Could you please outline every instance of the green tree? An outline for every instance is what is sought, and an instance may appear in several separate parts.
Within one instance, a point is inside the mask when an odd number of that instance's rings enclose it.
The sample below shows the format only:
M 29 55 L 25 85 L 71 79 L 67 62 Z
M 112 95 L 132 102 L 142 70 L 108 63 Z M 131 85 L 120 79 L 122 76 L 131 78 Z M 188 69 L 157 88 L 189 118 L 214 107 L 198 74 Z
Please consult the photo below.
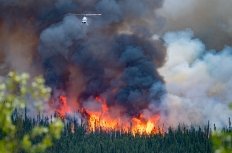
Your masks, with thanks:
M 232 153 L 232 133 L 231 131 L 229 132 L 215 132 L 212 137 L 215 153 Z
M 50 88 L 45 87 L 44 83 L 44 79 L 41 77 L 37 77 L 31 80 L 28 74 L 24 73 L 22 74 L 18 74 L 14 72 L 10 72 L 7 77 L 0 79 L 0 153 L 16 153 L 20 151 L 18 150 L 23 150 L 30 153 L 44 152 L 48 147 L 52 146 L 52 142 L 60 137 L 61 132 L 63 128 L 63 123 L 59 119 L 55 119 L 48 127 L 42 126 L 37 126 L 33 128 L 30 132 L 24 135 L 21 139 L 15 136 L 18 130 L 12 121 L 12 115 L 16 108 L 21 109 L 25 108 L 26 103 L 29 99 L 34 101 L 37 105 L 38 109 L 41 109 L 42 102 L 47 101 L 50 95 Z M 33 139 L 39 136 L 41 141 L 37 142 L 33 142 Z
M 219 131 L 215 131 L 212 136 L 212 140 L 215 153 L 232 153 L 232 135 L 231 122 L 229 118 L 229 128 L 227 130 Z M 232 105 L 231 103 L 229 107 L 232 109 Z

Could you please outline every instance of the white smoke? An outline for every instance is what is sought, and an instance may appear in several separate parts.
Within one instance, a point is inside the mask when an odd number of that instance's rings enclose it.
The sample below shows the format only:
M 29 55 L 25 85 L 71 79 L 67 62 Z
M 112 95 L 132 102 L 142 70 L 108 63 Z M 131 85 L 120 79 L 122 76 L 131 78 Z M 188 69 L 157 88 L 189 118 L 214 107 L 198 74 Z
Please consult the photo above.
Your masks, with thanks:
M 175 32 L 170 32 L 165 34 L 164 39 L 167 49 L 167 57 L 166 62 L 163 67 L 159 69 L 160 74 L 164 77 L 166 83 L 167 95 L 162 105 L 162 110 L 161 118 L 169 125 L 175 127 L 183 123 L 187 125 L 206 125 L 208 120 L 213 124 L 214 123 L 219 127 L 228 125 L 228 118 L 232 116 L 232 112 L 228 106 L 232 99 L 231 91 L 232 89 L 232 47 L 225 47 L 222 51 L 218 52 L 214 50 L 207 51 L 202 41 L 193 37 L 193 33 L 190 29 L 185 31 Z

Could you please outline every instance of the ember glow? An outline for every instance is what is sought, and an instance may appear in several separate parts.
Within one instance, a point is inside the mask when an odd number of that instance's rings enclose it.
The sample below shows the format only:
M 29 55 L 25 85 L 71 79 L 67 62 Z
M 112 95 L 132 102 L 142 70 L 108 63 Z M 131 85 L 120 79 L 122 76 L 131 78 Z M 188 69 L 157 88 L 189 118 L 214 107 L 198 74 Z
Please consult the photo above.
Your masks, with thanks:
M 138 134 L 141 135 L 148 135 L 152 134 L 163 133 L 163 129 L 160 128 L 159 120 L 160 118 L 159 114 L 157 114 L 148 118 L 147 118 L 142 114 L 140 114 L 136 117 L 131 117 L 123 115 L 118 117 L 114 115 L 115 111 L 120 111 L 119 108 L 110 108 L 107 104 L 107 100 L 99 96 L 98 96 L 94 98 L 94 100 L 99 107 L 95 110 L 87 107 L 81 108 L 78 109 L 83 111 L 78 111 L 85 120 L 86 118 L 86 123 L 88 132 L 95 132 L 99 130 L 106 132 L 110 132 L 117 131 L 124 133 L 131 133 L 134 135 Z M 63 119 L 65 119 L 69 114 L 74 113 L 69 105 L 68 98 L 64 96 L 60 96 L 59 99 L 59 105 L 56 110 L 57 114 Z

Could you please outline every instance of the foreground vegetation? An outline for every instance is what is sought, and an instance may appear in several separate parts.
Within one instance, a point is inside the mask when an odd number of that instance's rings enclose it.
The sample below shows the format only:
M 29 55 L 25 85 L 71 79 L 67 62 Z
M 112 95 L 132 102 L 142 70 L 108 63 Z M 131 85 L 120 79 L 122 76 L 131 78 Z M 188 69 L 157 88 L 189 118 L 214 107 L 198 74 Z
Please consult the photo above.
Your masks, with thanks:
M 50 89 L 44 85 L 44 79 L 40 76 L 30 79 L 30 77 L 27 73 L 18 74 L 14 72 L 10 72 L 7 77 L 0 77 L 0 153 L 17 153 L 21 152 L 34 153 L 41 153 L 45 151 L 48 147 L 52 146 L 52 142 L 60 137 L 60 134 L 63 128 L 63 123 L 58 119 L 54 119 L 53 122 L 46 126 L 39 124 L 35 124 L 29 128 L 23 123 L 28 123 L 27 119 L 23 122 L 21 116 L 13 119 L 10 117 L 15 117 L 14 112 L 16 108 L 21 109 L 25 108 L 27 101 L 31 100 L 37 105 L 35 110 L 41 111 L 42 102 L 47 101 L 50 95 Z M 35 137 L 40 137 L 39 141 L 34 141 Z

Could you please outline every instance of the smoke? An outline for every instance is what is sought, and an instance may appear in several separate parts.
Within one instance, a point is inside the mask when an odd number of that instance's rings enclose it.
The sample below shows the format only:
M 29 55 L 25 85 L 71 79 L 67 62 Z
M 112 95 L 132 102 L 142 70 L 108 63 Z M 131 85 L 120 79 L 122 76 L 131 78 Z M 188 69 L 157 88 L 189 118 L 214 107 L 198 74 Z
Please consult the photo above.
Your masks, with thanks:
M 181 30 L 187 28 L 191 28 L 195 32 L 196 36 L 202 39 L 206 44 L 206 48 L 211 48 L 222 49 L 226 45 L 231 45 L 232 33 L 232 16 L 231 18 L 232 11 L 230 7 L 232 5 L 232 1 L 230 0 L 186 0 L 184 3 L 180 0 L 174 0 L 176 1 L 169 0 L 165 0 L 162 8 L 158 12 L 158 14 L 164 17 L 166 21 L 164 31 L 171 30 L 171 31 L 176 30 Z
M 166 83 L 167 95 L 162 104 L 163 113 L 162 114 L 163 119 L 168 125 L 177 126 L 180 122 L 189 125 L 204 125 L 209 121 L 221 127 L 228 125 L 228 118 L 231 117 L 232 113 L 228 106 L 231 101 L 232 77 L 232 47 L 226 47 L 221 51 L 212 50 L 210 51 L 206 50 L 204 45 L 201 40 L 194 38 L 192 30 L 185 30 L 187 31 L 173 32 L 168 33 L 163 37 L 167 47 L 167 60 L 163 67 L 159 69 L 160 74 L 163 76 Z
M 77 97 L 81 104 L 80 105 L 86 106 L 86 102 L 97 96 L 104 96 L 107 100 L 108 105 L 112 107 L 119 106 L 123 107 L 124 113 L 130 116 L 134 116 L 139 114 L 151 104 L 149 103 L 154 103 L 158 106 L 161 100 L 161 96 L 165 93 L 165 88 L 155 88 L 151 89 L 154 84 L 165 84 L 162 78 L 155 69 L 163 64 L 165 56 L 165 51 L 160 40 L 151 40 L 152 32 L 149 22 L 145 22 L 150 18 L 156 16 L 154 10 L 160 7 L 161 1 L 153 2 L 149 0 L 145 2 L 138 1 L 131 3 L 131 1 L 117 1 L 101 0 L 88 4 L 88 7 L 97 12 L 95 13 L 102 13 L 103 17 L 92 17 L 96 20 L 89 21 L 92 26 L 83 25 L 79 19 L 74 15 L 70 14 L 65 16 L 61 22 L 51 25 L 40 33 L 40 38 L 39 53 L 41 57 L 44 69 L 44 74 L 47 84 L 55 90 L 57 89 L 65 91 L 68 97 L 72 95 Z M 78 1 L 76 4 L 87 5 Z M 151 95 L 152 89 L 156 91 Z M 79 91 L 75 92 L 79 87 Z M 144 23 L 141 23 L 142 19 Z
M 5 75 L 7 74 L 9 70 L 14 70 L 20 72 L 24 72 L 26 71 L 32 74 L 38 74 L 36 70 L 35 72 L 36 67 L 38 71 L 39 67 L 38 65 L 37 67 L 33 61 L 34 57 L 35 59 L 36 52 L 35 50 L 37 46 L 38 39 L 35 34 L 33 30 L 29 26 L 27 30 L 17 25 L 12 28 L 14 29 L 8 28 L 4 23 L 0 24 L 0 62 L 0 75 Z M 29 33 L 26 36 L 25 33 Z
M 231 74 L 231 48 L 226 46 L 231 45 L 232 33 L 231 2 L 227 0 L 186 0 L 185 3 L 179 0 L 99 0 L 42 0 L 38 1 L 0 0 L 0 75 L 4 75 L 11 69 L 21 72 L 25 71 L 34 74 L 43 74 L 46 80 L 46 84 L 52 88 L 52 97 L 57 100 L 60 95 L 65 95 L 74 107 L 89 109 L 98 108 L 100 104 L 94 98 L 98 96 L 103 97 L 114 114 L 132 117 L 142 114 L 148 117 L 161 112 L 161 120 L 168 125 L 176 126 L 180 123 L 199 125 L 205 123 L 209 120 L 222 126 L 226 124 L 228 117 L 232 115 L 227 106 L 232 98 L 229 92 L 232 87 Z M 81 18 L 72 13 L 101 13 L 102 16 L 88 17 L 89 26 L 81 24 Z M 188 28 L 192 30 L 176 32 L 168 32 L 181 30 Z M 165 35 L 162 40 L 159 35 Z
M 153 84 L 160 83 L 164 83 L 161 77 L 156 70 L 156 65 L 151 59 L 157 59 L 156 61 L 162 59 L 163 54 L 159 54 L 159 50 L 149 42 L 149 40 L 138 38 L 135 36 L 131 36 L 123 35 L 116 38 L 117 43 L 114 49 L 115 53 L 117 54 L 118 58 L 115 63 L 115 64 L 119 63 L 120 68 L 122 72 L 119 80 L 114 80 L 114 82 L 118 82 L 114 88 L 119 88 L 118 92 L 116 96 L 116 100 L 123 105 L 127 107 L 127 108 L 132 114 L 141 110 L 147 108 L 152 99 L 150 99 L 149 94 L 151 88 Z M 156 94 L 154 94 L 152 98 L 156 99 L 158 101 L 165 91 L 159 87 Z

